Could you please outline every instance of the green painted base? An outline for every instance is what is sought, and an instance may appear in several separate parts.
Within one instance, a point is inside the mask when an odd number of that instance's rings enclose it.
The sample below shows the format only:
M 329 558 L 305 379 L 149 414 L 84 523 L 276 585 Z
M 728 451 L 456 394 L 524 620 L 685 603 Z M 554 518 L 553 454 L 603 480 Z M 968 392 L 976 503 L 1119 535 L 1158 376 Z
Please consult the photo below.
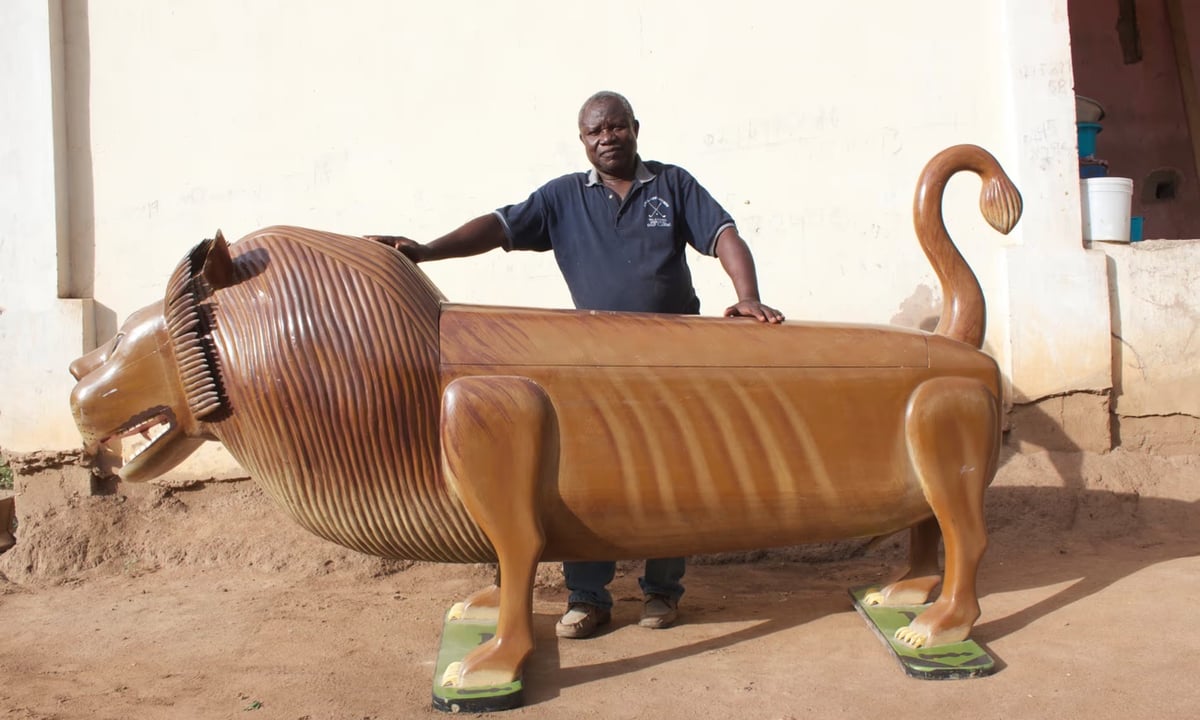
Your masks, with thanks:
M 432 704 L 435 709 L 445 712 L 485 713 L 511 709 L 523 705 L 523 684 L 520 678 L 508 684 L 491 687 L 462 689 L 451 687 L 443 687 L 442 680 L 448 666 L 452 663 L 460 661 L 474 648 L 492 638 L 496 629 L 496 623 L 478 620 L 451 620 L 449 610 L 444 620 L 443 632 L 433 680 Z
M 915 649 L 895 640 L 895 631 L 907 625 L 929 605 L 894 606 L 890 607 L 865 605 L 862 600 L 867 593 L 878 590 L 879 586 L 868 586 L 849 590 L 856 609 L 896 658 L 909 676 L 925 679 L 959 679 L 981 677 L 993 674 L 996 670 L 995 661 L 981 646 L 971 640 L 931 647 Z

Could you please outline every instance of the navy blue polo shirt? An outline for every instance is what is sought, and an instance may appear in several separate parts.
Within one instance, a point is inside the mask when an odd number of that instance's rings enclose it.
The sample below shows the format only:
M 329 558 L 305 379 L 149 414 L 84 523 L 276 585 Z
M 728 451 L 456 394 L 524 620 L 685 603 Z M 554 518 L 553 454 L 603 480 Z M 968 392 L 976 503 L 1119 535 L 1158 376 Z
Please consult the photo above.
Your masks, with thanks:
M 507 239 L 504 250 L 553 251 L 576 307 L 582 309 L 685 314 L 699 314 L 700 304 L 684 254 L 688 244 L 705 255 L 714 256 L 718 234 L 734 224 L 732 218 L 688 172 L 676 166 L 639 160 L 634 181 L 624 201 L 602 183 L 595 170 L 564 175 L 536 189 L 525 202 L 496 209 Z

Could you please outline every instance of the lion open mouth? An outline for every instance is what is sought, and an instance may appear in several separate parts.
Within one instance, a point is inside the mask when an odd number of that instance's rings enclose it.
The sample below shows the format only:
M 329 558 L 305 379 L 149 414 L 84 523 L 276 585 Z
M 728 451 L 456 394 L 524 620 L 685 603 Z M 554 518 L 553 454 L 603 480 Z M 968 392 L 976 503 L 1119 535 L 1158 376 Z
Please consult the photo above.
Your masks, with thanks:
M 116 474 L 124 481 L 141 482 L 157 477 L 179 464 L 203 443 L 204 439 L 188 437 L 171 410 L 160 406 L 144 414 L 121 429 L 108 436 L 107 440 L 121 440 L 121 465 Z
M 156 415 L 126 430 L 118 432 L 106 440 L 120 438 L 122 445 L 121 454 L 123 463 L 128 464 L 148 450 L 173 429 L 174 425 L 166 412 Z

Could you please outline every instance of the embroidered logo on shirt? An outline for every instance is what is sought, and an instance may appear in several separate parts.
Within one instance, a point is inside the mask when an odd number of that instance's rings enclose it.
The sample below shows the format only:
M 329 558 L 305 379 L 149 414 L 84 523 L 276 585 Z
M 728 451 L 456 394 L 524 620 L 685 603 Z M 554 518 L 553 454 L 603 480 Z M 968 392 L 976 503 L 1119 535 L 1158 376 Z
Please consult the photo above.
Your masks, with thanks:
M 647 223 L 646 227 L 671 227 L 671 222 L 669 213 L 670 207 L 668 202 L 655 195 L 644 202 L 644 206 L 647 211 Z

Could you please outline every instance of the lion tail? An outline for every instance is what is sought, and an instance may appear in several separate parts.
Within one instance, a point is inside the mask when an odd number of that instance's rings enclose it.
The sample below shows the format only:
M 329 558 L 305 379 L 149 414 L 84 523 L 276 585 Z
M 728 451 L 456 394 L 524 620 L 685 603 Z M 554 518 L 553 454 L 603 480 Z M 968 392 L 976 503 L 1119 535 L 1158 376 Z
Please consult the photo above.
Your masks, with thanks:
M 982 178 L 980 210 L 991 227 L 1004 234 L 1009 233 L 1020 219 L 1023 201 L 1018 190 L 993 156 L 985 150 L 975 145 L 957 145 L 942 151 L 928 162 L 919 179 L 914 200 L 914 224 L 919 241 L 941 283 L 943 300 L 941 316 L 934 332 L 981 348 L 984 335 L 986 308 L 982 290 L 975 275 L 948 234 L 942 214 L 944 191 L 949 178 L 961 171 L 970 170 Z

